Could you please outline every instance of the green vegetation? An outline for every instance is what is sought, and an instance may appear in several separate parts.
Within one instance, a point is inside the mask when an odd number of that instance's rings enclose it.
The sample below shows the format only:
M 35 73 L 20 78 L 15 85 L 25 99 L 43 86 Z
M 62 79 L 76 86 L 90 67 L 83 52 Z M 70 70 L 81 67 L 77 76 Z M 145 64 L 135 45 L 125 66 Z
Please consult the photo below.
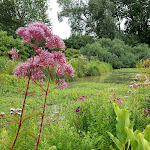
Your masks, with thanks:
M 7 32 L 3 31 L 0 31 L 0 56 L 3 56 L 8 58 L 9 57 L 8 50 L 9 52 L 12 48 L 16 47 L 15 48 L 19 50 L 19 57 L 20 57 L 24 60 L 25 60 L 31 56 L 32 54 L 33 56 L 33 51 L 31 47 L 28 45 L 24 43 L 24 45 L 20 39 L 15 39 L 11 36 L 7 36 Z
M 84 47 L 80 49 L 82 54 L 87 56 L 89 60 L 90 59 L 93 59 L 93 57 L 98 60 L 106 62 L 112 65 L 114 69 L 115 68 L 131 68 L 135 67 L 136 62 L 140 60 L 141 59 L 146 59 L 150 57 L 150 48 L 145 44 L 132 47 L 128 45 L 126 45 L 123 41 L 116 39 L 112 40 L 103 38 L 91 44 L 88 44 Z
M 54 90 L 49 93 L 48 98 L 41 142 L 39 146 L 39 150 L 48 150 L 50 147 L 55 145 L 57 149 L 63 150 L 64 149 L 68 150 L 103 149 L 110 149 L 110 144 L 117 150 L 117 148 L 109 136 L 107 132 L 112 133 L 115 137 L 117 132 L 116 127 L 117 122 L 115 112 L 113 109 L 112 102 L 118 105 L 122 109 L 126 108 L 131 114 L 130 118 L 131 122 L 134 122 L 134 131 L 138 129 L 141 133 L 149 123 L 150 118 L 148 108 L 143 104 L 144 100 L 141 96 L 141 104 L 138 99 L 139 95 L 137 92 L 133 95 L 128 94 L 130 81 L 136 80 L 135 76 L 140 70 L 131 68 L 133 69 L 122 69 L 116 70 L 109 74 L 105 80 L 101 83 L 95 82 L 81 82 L 76 81 L 68 83 L 68 88 L 61 90 Z M 1 117 L 0 130 L 0 150 L 6 150 L 2 143 L 3 141 L 9 147 L 12 143 L 17 128 L 17 122 L 19 116 L 10 115 L 10 108 L 21 108 L 24 96 L 24 90 L 26 86 L 26 79 L 17 79 L 13 75 L 1 74 L 0 79 L 0 104 L 1 102 L 0 108 L 1 112 L 5 112 L 5 117 Z M 35 84 L 31 84 L 25 110 L 24 123 L 23 121 L 22 128 L 15 149 L 22 149 L 23 146 L 25 150 L 34 150 L 37 136 L 39 130 L 38 126 L 40 122 L 40 111 L 42 111 L 43 101 L 43 96 L 40 88 L 37 88 Z M 145 89 L 146 94 L 149 94 L 149 86 Z M 123 104 L 119 104 L 117 98 L 120 98 Z M 52 89 L 54 85 L 52 81 L 50 86 Z M 45 81 L 41 84 L 45 87 Z M 145 109 L 148 113 L 143 113 Z M 116 95 L 116 99 L 114 98 L 114 94 Z M 14 136 L 11 136 L 13 132 Z

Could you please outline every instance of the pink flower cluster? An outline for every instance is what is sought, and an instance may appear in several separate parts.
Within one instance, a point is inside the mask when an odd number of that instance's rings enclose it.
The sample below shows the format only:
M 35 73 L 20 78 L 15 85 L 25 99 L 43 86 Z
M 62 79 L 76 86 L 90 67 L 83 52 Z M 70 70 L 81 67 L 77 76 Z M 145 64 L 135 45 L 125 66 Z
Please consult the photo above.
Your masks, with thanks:
M 72 77 L 74 77 L 73 70 L 72 66 L 67 64 L 66 61 L 65 55 L 60 51 L 56 51 L 48 52 L 48 50 L 45 50 L 46 47 L 51 49 L 58 48 L 62 50 L 65 48 L 64 42 L 57 36 L 52 34 L 51 30 L 44 24 L 40 22 L 35 22 L 31 24 L 30 24 L 26 27 L 22 27 L 17 30 L 16 33 L 22 37 L 24 41 L 30 44 L 34 48 L 35 52 L 33 58 L 29 58 L 26 62 L 21 64 L 14 69 L 14 74 L 18 77 L 16 78 L 26 77 L 30 78 L 32 81 L 39 80 L 41 83 L 45 77 L 45 76 L 42 71 L 45 70 L 50 74 L 52 75 L 52 71 L 55 70 L 55 74 L 53 72 L 53 75 L 65 75 Z M 11 54 L 13 59 L 17 59 L 19 50 L 15 51 L 17 50 L 14 47 L 11 52 L 10 50 L 8 54 Z M 62 89 L 67 86 L 64 80 L 60 79 L 56 82 L 58 83 L 60 87 L 58 88 Z M 45 42 L 45 46 L 41 47 L 38 47 L 41 42 Z M 35 42 L 35 46 L 30 42 L 34 41 Z
M 24 63 L 20 64 L 20 66 L 17 66 L 14 70 L 14 74 L 19 78 L 27 76 L 27 77 L 31 76 L 31 80 L 39 80 L 41 83 L 45 77 L 42 72 L 41 70 L 47 69 L 48 71 L 50 66 L 53 71 L 56 67 L 56 75 L 66 75 L 71 77 L 75 76 L 73 74 L 73 70 L 72 66 L 67 64 L 65 59 L 65 55 L 61 52 L 58 52 L 54 51 L 51 53 L 47 51 L 43 50 L 39 49 L 41 50 L 36 51 L 38 52 L 38 55 L 33 58 L 28 59 L 28 61 Z
M 56 35 L 53 35 L 52 31 L 43 23 L 41 22 L 34 22 L 30 24 L 26 27 L 21 27 L 18 29 L 17 29 L 16 33 L 23 38 L 24 41 L 31 44 L 32 43 L 32 39 L 34 39 L 35 45 L 37 46 L 42 42 L 40 41 L 44 41 L 46 42 L 45 47 L 51 49 L 58 48 L 64 50 L 65 46 L 64 42 Z
M 67 87 L 67 84 L 66 84 L 64 79 L 55 79 L 56 86 L 57 84 L 59 87 L 59 89 L 63 89 Z
M 11 56 L 12 54 L 12 59 L 18 59 L 18 56 L 19 50 L 16 50 L 16 48 L 12 48 L 12 50 L 8 52 Z
M 83 96 L 78 99 L 82 100 L 85 96 L 86 98 L 86 95 L 81 95 Z
M 114 93 L 112 96 L 115 100 L 116 98 L 118 102 L 119 100 L 119 104 L 122 105 L 123 103 L 124 102 L 120 100 L 120 97 L 116 97 L 116 95 Z M 113 101 L 115 101 L 114 99 Z

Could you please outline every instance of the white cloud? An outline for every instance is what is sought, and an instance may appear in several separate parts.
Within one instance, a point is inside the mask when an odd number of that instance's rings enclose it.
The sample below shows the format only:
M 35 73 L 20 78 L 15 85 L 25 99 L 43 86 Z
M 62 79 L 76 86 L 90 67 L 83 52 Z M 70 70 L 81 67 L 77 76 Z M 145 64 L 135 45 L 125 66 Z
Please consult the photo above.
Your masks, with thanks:
M 54 34 L 59 36 L 60 38 L 64 39 L 68 38 L 71 34 L 70 27 L 67 22 L 67 18 L 62 21 L 64 22 L 59 22 L 58 19 L 57 14 L 60 10 L 59 6 L 56 2 L 56 0 L 50 0 L 49 4 L 48 4 L 50 8 L 49 8 L 48 12 L 48 16 L 51 20 L 52 26 L 52 30 Z

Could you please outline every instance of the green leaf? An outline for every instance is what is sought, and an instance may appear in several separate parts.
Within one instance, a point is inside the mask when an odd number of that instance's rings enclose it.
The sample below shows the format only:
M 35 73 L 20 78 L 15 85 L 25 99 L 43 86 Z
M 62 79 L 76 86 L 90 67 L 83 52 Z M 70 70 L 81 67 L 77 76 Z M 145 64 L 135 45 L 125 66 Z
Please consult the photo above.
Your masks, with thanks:
M 10 148 L 9 144 L 4 141 L 0 140 L 0 144 L 1 144 L 5 146 L 9 149 L 10 149 Z
M 36 112 L 36 113 L 28 115 L 27 115 L 23 118 L 22 123 L 26 120 L 36 116 L 38 115 L 42 115 L 42 113 L 40 112 Z
M 147 126 L 144 131 L 144 137 L 149 143 L 150 141 L 150 125 L 147 125 Z
M 14 120 L 15 122 L 15 123 L 19 124 L 19 119 L 17 117 L 13 116 L 7 116 L 7 118 L 10 118 Z
M 32 132 L 33 131 L 28 130 L 26 131 L 22 131 L 22 132 L 27 134 L 33 137 L 33 139 L 34 137 L 36 141 L 38 138 L 39 137 Z
M 108 133 L 110 137 L 120 150 L 123 150 L 123 146 L 121 142 L 109 132 L 106 133 Z
M 51 136 L 44 136 L 46 137 L 42 137 L 41 140 L 47 139 L 50 138 L 55 138 Z
M 51 150 L 56 150 L 56 146 L 52 146 L 48 149 Z
M 144 135 L 141 133 L 140 132 L 137 136 L 139 143 L 142 148 L 142 150 L 150 150 L 150 143 L 148 141 L 144 139 Z
M 113 105 L 115 112 L 117 116 L 116 119 L 118 123 L 117 123 L 116 127 L 117 133 L 117 137 L 121 142 L 124 146 L 126 144 L 128 140 L 126 130 L 125 132 L 125 127 L 131 128 L 132 126 L 130 123 L 129 116 L 130 118 L 130 114 L 129 111 L 127 111 L 124 109 L 121 110 L 117 105 L 113 103 Z
M 137 150 L 138 148 L 138 143 L 135 137 L 136 134 L 140 132 L 133 132 L 133 129 L 127 128 L 126 126 L 125 130 L 127 134 L 128 138 L 128 141 L 130 141 L 132 149 L 133 150 Z M 129 143 L 128 142 L 128 144 L 129 144 Z

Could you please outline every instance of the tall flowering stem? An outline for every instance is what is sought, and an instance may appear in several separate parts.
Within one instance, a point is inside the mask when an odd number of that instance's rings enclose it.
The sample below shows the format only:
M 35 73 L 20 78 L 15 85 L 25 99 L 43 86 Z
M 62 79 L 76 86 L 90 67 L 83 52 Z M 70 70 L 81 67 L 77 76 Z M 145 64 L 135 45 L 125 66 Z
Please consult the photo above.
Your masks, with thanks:
M 40 131 L 38 135 L 37 145 L 36 146 L 36 150 L 38 150 L 38 147 L 41 135 L 43 123 L 45 110 L 46 102 L 49 88 L 49 86 L 51 78 L 51 73 L 49 79 L 47 89 L 45 93 L 47 93 L 45 95 L 45 99 L 43 109 L 42 118 L 41 122 Z
M 72 66 L 67 64 L 66 61 L 65 55 L 60 51 L 56 51 L 48 52 L 49 51 L 44 49 L 47 48 L 52 49 L 57 48 L 60 50 L 64 50 L 65 46 L 63 41 L 57 36 L 52 34 L 51 30 L 44 24 L 41 22 L 35 22 L 30 24 L 26 27 L 21 27 L 15 32 L 23 38 L 24 42 L 25 42 L 31 45 L 34 49 L 34 53 L 33 57 L 28 59 L 27 62 L 22 63 L 14 69 L 14 75 L 16 75 L 19 79 L 23 77 L 28 77 L 28 82 L 24 100 L 18 129 L 17 134 L 13 143 L 11 150 L 13 150 L 14 147 L 17 140 L 22 123 L 23 112 L 25 107 L 25 103 L 28 95 L 28 92 L 30 80 L 41 88 L 45 93 L 45 97 L 42 116 L 40 130 L 38 137 L 36 149 L 37 150 L 38 148 L 41 135 L 43 123 L 46 104 L 47 97 L 49 89 L 50 82 L 51 80 L 51 76 L 54 75 L 64 76 L 65 75 L 72 77 L 74 76 L 73 74 L 73 70 Z M 48 83 L 46 91 L 42 86 L 41 83 L 46 76 L 44 75 L 42 71 L 45 71 L 50 74 L 49 80 Z M 62 89 L 66 87 L 67 85 L 64 79 L 55 79 L 56 87 L 57 88 Z M 19 50 L 17 50 L 14 48 L 10 51 L 7 53 L 11 54 L 13 59 L 18 59 L 18 54 Z M 39 46 L 40 44 L 45 42 L 45 44 L 43 47 Z M 52 71 L 56 72 L 52 75 Z M 39 83 L 35 81 L 38 80 L 40 83 Z
M 12 146 L 11 150 L 13 150 L 14 147 L 18 137 L 22 123 L 23 112 L 25 107 L 25 104 L 28 93 L 29 85 L 30 81 L 30 77 L 29 77 L 26 91 L 24 100 L 21 113 L 19 125 L 17 133 Z

